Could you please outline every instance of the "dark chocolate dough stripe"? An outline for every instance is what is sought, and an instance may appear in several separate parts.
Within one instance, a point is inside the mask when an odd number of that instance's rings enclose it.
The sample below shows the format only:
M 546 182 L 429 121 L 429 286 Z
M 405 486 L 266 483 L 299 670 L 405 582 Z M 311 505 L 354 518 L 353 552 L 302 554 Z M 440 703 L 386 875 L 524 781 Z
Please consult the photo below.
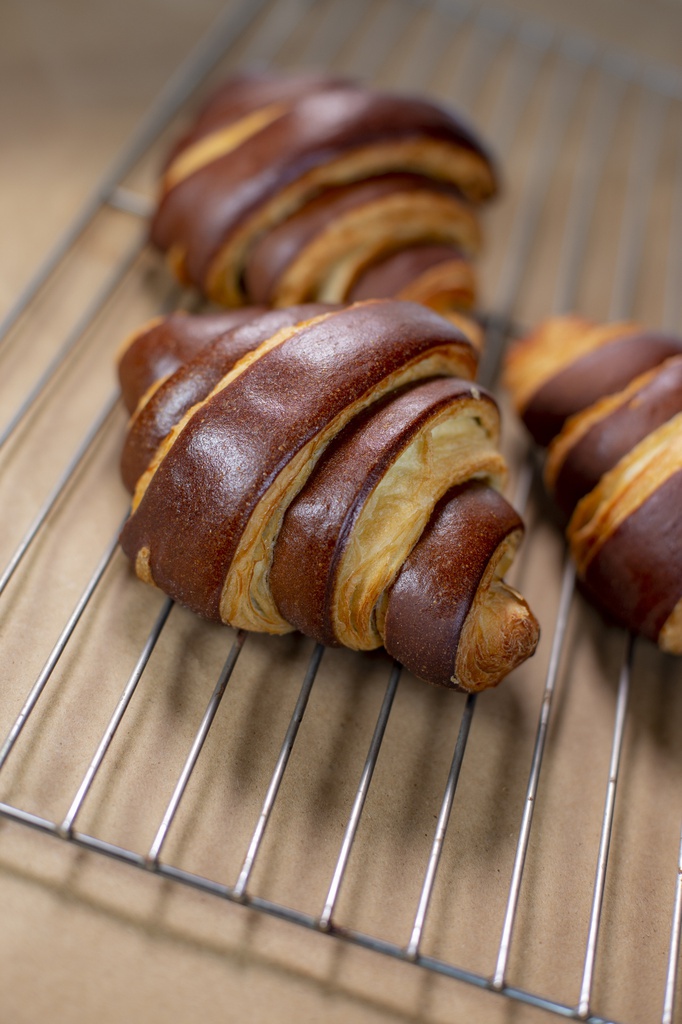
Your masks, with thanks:
M 453 379 L 438 379 L 420 383 L 388 397 L 354 419 L 327 449 L 307 483 L 288 508 L 278 539 L 270 572 L 270 582 L 274 599 L 282 616 L 298 629 L 327 646 L 338 643 L 333 621 L 333 610 L 338 571 L 352 536 L 353 529 L 367 500 L 387 471 L 420 430 L 447 408 L 457 415 L 457 406 L 478 398 L 496 408 L 493 397 L 464 381 Z
M 682 596 L 682 470 L 678 470 L 662 483 L 651 496 L 623 521 L 601 546 L 586 568 L 583 582 L 596 602 L 623 624 L 657 642 L 660 630 Z
M 347 79 L 314 72 L 287 76 L 270 72 L 247 72 L 233 76 L 214 92 L 198 113 L 191 128 L 174 146 L 165 163 L 166 169 L 179 153 L 217 129 L 229 125 L 255 110 L 277 101 L 286 103 L 323 90 L 347 87 L 352 83 Z
M 248 322 L 265 311 L 263 307 L 254 306 L 215 314 L 190 315 L 175 313 L 154 322 L 150 328 L 141 330 L 126 347 L 119 359 L 118 368 L 119 381 L 126 406 L 131 413 L 135 410 L 140 400 L 152 384 L 175 371 L 216 338 L 225 333 Z
M 651 432 L 682 411 L 682 355 L 663 362 L 659 371 L 627 400 L 591 426 L 569 450 L 557 475 L 554 487 L 555 500 L 566 514 L 570 514 L 580 499 L 596 486 L 602 476 Z
M 129 428 L 121 457 L 121 470 L 124 483 L 131 493 L 164 439 L 171 430 L 194 405 L 204 400 L 240 359 L 282 328 L 308 320 L 334 308 L 323 304 L 308 304 L 260 314 L 202 346 L 197 353 L 163 381 L 134 418 Z
M 422 536 L 405 563 L 389 593 L 384 629 L 384 643 L 387 651 L 418 676 L 439 684 L 452 687 L 457 651 L 463 627 L 489 562 L 504 539 L 524 526 L 514 509 L 495 491 L 478 482 L 470 482 L 450 490 L 439 502 Z
M 637 376 L 653 368 L 666 359 L 682 353 L 682 338 L 657 332 L 642 331 L 612 340 L 576 360 L 544 383 L 532 397 L 525 409 L 522 418 L 533 437 L 541 445 L 547 445 L 561 429 L 567 418 L 585 409 L 601 398 L 619 391 Z
M 426 373 L 430 355 L 443 355 L 453 376 L 473 377 L 476 354 L 462 334 L 437 315 L 415 304 L 378 302 L 354 306 L 299 330 L 255 361 L 222 390 L 207 400 L 186 424 L 154 474 L 138 506 L 123 530 L 121 541 L 126 554 L 139 565 L 138 556 L 146 552 L 153 582 L 182 603 L 210 618 L 218 619 L 225 578 L 253 512 L 295 456 L 310 449 L 311 458 L 300 484 L 313 468 L 316 438 L 362 406 L 380 397 L 382 388 L 406 383 L 406 372 L 416 379 Z

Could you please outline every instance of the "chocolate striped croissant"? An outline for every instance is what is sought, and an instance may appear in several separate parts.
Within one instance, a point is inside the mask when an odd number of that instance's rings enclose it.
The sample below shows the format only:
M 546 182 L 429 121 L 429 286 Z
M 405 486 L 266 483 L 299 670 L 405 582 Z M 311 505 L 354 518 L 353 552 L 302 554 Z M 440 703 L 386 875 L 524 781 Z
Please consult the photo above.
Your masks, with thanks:
M 470 260 L 480 248 L 480 229 L 473 207 L 496 193 L 496 173 L 485 147 L 463 120 L 428 100 L 381 93 L 342 79 L 321 75 L 242 74 L 225 83 L 200 112 L 190 131 L 175 145 L 166 166 L 151 227 L 152 241 L 165 252 L 180 281 L 193 284 L 218 303 L 229 306 L 254 303 L 280 307 L 313 301 L 340 302 L 391 296 L 421 302 L 443 312 L 472 306 L 476 284 Z
M 682 338 L 626 322 L 596 325 L 577 316 L 550 319 L 512 349 L 506 364 L 507 383 L 524 422 L 537 442 L 549 445 L 544 480 L 564 513 L 569 517 L 568 538 L 580 578 L 593 599 L 625 626 L 652 639 L 665 651 L 682 655 L 682 378 Z
M 470 382 L 477 365 L 476 349 L 460 330 L 420 304 L 391 301 L 370 301 L 343 308 L 314 305 L 267 312 L 241 310 L 210 317 L 175 316 L 148 326 L 127 341 L 118 367 L 129 406 L 135 406 L 122 458 L 123 477 L 134 493 L 133 510 L 120 539 L 139 576 L 205 617 L 251 630 L 282 634 L 296 628 L 323 643 L 363 650 L 384 646 L 416 674 L 434 683 L 473 691 L 493 685 L 535 651 L 538 626 L 524 599 L 502 581 L 523 533 L 522 521 L 498 492 L 507 471 L 497 447 L 499 417 L 494 398 Z

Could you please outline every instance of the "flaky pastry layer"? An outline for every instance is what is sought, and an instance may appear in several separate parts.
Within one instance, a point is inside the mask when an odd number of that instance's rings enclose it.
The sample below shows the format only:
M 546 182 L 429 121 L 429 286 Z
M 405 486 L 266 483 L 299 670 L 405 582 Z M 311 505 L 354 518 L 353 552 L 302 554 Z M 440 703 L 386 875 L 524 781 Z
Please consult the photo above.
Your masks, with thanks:
M 498 684 L 501 678 L 533 653 L 539 637 L 539 626 L 524 600 L 501 579 L 512 559 L 523 532 L 522 521 L 502 496 L 481 482 L 472 480 L 450 489 L 438 503 L 424 531 L 381 604 L 376 617 L 388 651 L 419 676 L 439 685 L 472 692 Z
M 568 526 L 567 534 L 578 572 L 584 576 L 591 561 L 623 522 L 645 503 L 666 480 L 682 468 L 682 414 L 679 414 L 649 435 L 626 455 L 613 469 L 604 475 L 599 483 L 577 506 Z M 674 516 L 677 510 L 671 510 Z
M 523 596 L 502 579 L 510 567 L 522 538 L 522 530 L 516 530 L 503 539 L 491 559 L 476 592 L 471 608 L 466 617 L 457 649 L 452 684 L 467 692 L 478 692 L 496 685 L 535 652 L 539 639 L 538 623 Z
M 470 479 L 483 479 L 500 490 L 506 477 L 506 465 L 496 447 L 499 434 L 499 420 L 493 405 L 472 399 L 454 403 L 425 426 L 397 458 L 368 497 L 354 524 L 338 567 L 331 605 L 334 631 L 339 642 L 350 648 L 367 650 L 381 646 L 383 639 L 375 619 L 375 608 L 423 531 L 437 502 L 449 488 Z

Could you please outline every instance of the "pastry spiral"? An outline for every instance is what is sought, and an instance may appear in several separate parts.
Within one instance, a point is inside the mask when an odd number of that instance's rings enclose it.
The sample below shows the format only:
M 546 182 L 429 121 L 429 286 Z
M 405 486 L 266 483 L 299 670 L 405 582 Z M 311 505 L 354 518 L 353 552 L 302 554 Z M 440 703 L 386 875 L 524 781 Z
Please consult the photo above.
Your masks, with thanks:
M 239 75 L 224 84 L 200 111 L 190 131 L 174 146 L 163 175 L 158 205 L 151 224 L 151 240 L 166 253 L 176 275 L 222 305 L 261 304 L 280 307 L 315 301 L 335 303 L 390 296 L 424 303 L 443 313 L 472 306 L 476 287 L 471 261 L 480 248 L 480 230 L 474 206 L 491 197 L 497 189 L 496 171 L 484 145 L 461 118 L 424 99 L 382 93 L 343 79 L 320 75 L 285 76 L 263 73 Z
M 120 539 L 139 576 L 203 616 L 241 628 L 279 634 L 298 629 L 322 643 L 366 651 L 382 645 L 424 680 L 472 691 L 496 684 L 535 650 L 539 628 L 524 599 L 502 581 L 523 533 L 522 521 L 498 492 L 507 471 L 498 449 L 499 415 L 494 398 L 471 382 L 477 366 L 476 349 L 460 330 L 420 304 L 383 300 L 338 307 L 305 306 L 263 313 L 241 310 L 211 318 L 173 317 L 147 326 L 127 342 L 119 361 L 122 386 L 134 408 L 122 459 L 123 478 L 134 493 L 132 512 Z M 226 327 L 238 311 L 242 322 Z
M 552 318 L 512 349 L 506 364 L 506 379 L 519 413 L 536 441 L 548 447 L 544 481 L 569 520 L 567 534 L 580 579 L 596 603 L 629 628 L 651 639 L 667 652 L 682 654 L 682 380 L 682 338 L 627 322 L 596 325 L 576 316 Z

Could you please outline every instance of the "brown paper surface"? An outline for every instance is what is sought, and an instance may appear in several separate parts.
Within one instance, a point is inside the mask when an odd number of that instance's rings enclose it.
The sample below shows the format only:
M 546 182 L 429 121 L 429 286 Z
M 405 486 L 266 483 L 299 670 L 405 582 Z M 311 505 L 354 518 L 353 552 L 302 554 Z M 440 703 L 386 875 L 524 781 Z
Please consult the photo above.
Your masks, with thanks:
M 239 906 L 0 819 L 0 1022 L 290 1021 L 547 1023 L 554 1015 Z M 6 309 L 49 242 L 67 222 L 163 83 L 218 11 L 219 4 L 94 3 L 83 18 L 77 4 L 10 4 L 0 47 L 9 83 L 2 96 L 11 144 L 1 175 L 5 230 L 0 240 L 1 300 Z M 573 1006 L 578 1001 L 625 637 L 576 598 L 569 619 L 507 974 L 507 983 Z M 535 659 L 477 702 L 422 945 L 422 952 L 488 978 L 494 971 L 557 611 L 564 554 L 559 532 L 536 480 L 527 507 L 528 541 L 511 576 L 539 617 L 544 637 Z M 592 1002 L 593 1012 L 631 1023 L 661 1019 L 679 838 L 682 761 L 682 674 L 678 663 L 641 642 L 636 649 Z M 313 916 L 321 912 L 391 669 L 388 657 L 328 650 L 324 655 L 248 888 L 250 894 Z M 466 698 L 430 688 L 406 674 L 401 680 L 334 917 L 336 924 L 403 946 L 409 937 Z M 300 636 L 247 640 L 162 851 L 163 862 L 223 884 L 236 883 L 314 646 Z M 56 822 L 63 820 L 165 599 L 135 580 L 117 552 L 0 775 L 0 801 Z M 76 821 L 76 830 L 142 855 L 149 850 L 234 636 L 174 607 Z M 509 54 L 503 46 L 479 89 L 471 75 L 472 28 L 444 35 L 442 19 L 400 3 L 370 4 L 349 32 L 344 4 L 285 1 L 269 6 L 236 44 L 222 68 L 267 59 L 288 67 L 326 64 L 394 86 L 424 87 L 441 96 L 468 91 L 472 112 L 484 127 L 494 123 Z M 126 418 L 119 403 L 0 599 L 1 698 L 0 739 L 9 729 L 128 506 L 116 467 Z M 31 414 L 0 453 L 0 567 L 4 566 L 115 387 L 112 357 L 125 334 L 175 300 L 176 292 L 159 258 L 145 251 L 72 352 Z M 514 317 L 528 324 L 552 308 L 571 191 L 596 82 L 585 72 L 551 177 L 535 242 L 516 270 L 507 251 L 536 151 L 551 123 L 554 64 L 542 68 L 509 149 L 500 154 L 506 178 L 504 198 L 486 217 L 485 294 L 493 305 L 513 275 Z M 109 210 L 100 215 L 9 340 L 0 365 L 0 410 L 8 420 L 120 258 L 143 240 L 144 225 L 128 214 Z M 574 301 L 587 315 L 608 316 L 619 259 L 619 231 L 639 106 L 627 98 L 609 147 L 607 179 L 598 196 Z M 671 4 L 653 4 L 655 27 L 638 3 L 604 3 L 589 5 L 508 4 L 503 10 L 529 12 L 612 40 L 636 53 L 673 62 L 670 42 L 682 19 Z M 665 300 L 664 238 L 673 212 L 680 109 L 670 102 L 630 312 L 658 323 Z M 513 467 L 509 493 L 516 494 L 527 441 L 506 409 L 504 445 Z M 163 142 L 133 172 L 127 184 L 150 196 Z

